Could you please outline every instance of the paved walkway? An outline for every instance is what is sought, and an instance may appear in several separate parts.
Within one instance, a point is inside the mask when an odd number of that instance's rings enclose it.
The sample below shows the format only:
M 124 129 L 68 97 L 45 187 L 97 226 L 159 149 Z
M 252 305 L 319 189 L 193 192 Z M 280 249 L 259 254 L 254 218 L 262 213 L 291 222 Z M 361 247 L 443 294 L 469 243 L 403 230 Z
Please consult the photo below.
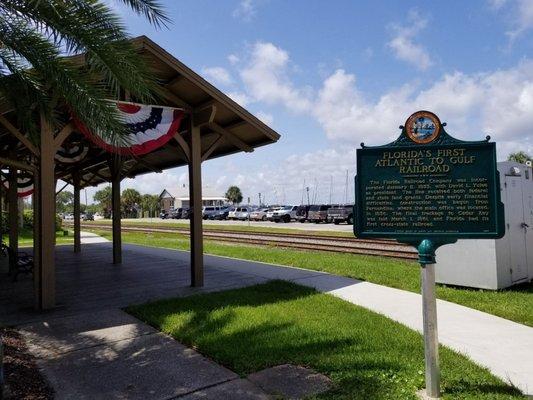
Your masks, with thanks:
M 52 318 L 46 323 L 36 323 L 20 326 L 19 330 L 25 338 L 31 352 L 38 357 L 39 366 L 54 389 L 56 400 L 145 399 L 167 400 L 178 398 L 184 400 L 200 399 L 209 400 L 266 400 L 270 398 L 264 391 L 246 379 L 240 379 L 237 374 L 197 353 L 120 310 L 108 310 L 98 313 L 81 313 L 71 317 Z
M 527 394 L 533 394 L 533 329 L 495 316 L 443 301 L 438 301 L 439 342 L 467 355 L 477 363 L 487 368 L 502 379 L 515 385 Z M 200 291 L 223 289 L 249 285 L 273 279 L 282 279 L 313 287 L 382 314 L 418 331 L 422 331 L 421 300 L 417 294 L 319 272 L 213 256 L 205 256 L 206 272 L 206 287 Z M 109 272 L 119 283 L 117 290 L 121 291 L 122 285 L 136 283 L 127 293 L 120 293 L 116 297 L 91 303 L 93 313 L 97 306 L 101 309 L 119 307 L 129 299 L 130 303 L 166 296 L 187 295 L 198 291 L 186 287 L 187 278 L 186 274 L 189 255 L 187 252 L 130 245 L 124 245 L 125 264 L 119 272 L 116 266 Z M 142 359 L 136 358 L 136 352 L 145 350 L 133 347 L 133 352 L 124 354 L 132 363 L 124 361 L 120 351 L 104 352 L 102 359 L 95 356 L 103 369 L 109 360 L 122 367 L 135 368 L 144 365 Z M 158 285 L 147 286 L 152 292 L 140 294 L 136 292 L 144 288 L 137 280 L 145 284 L 152 275 L 140 274 L 146 269 L 155 271 L 156 265 L 161 265 L 162 273 L 169 277 Z M 85 350 L 92 364 L 91 347 L 92 334 L 79 333 L 75 336 L 89 340 L 89 345 Z M 107 341 L 107 331 L 113 339 L 114 333 L 98 327 L 97 339 Z M 110 249 L 110 243 L 100 243 L 91 247 L 107 254 Z M 44 317 L 36 326 L 51 326 L 54 314 Z M 52 341 L 63 329 L 59 329 L 46 336 L 46 340 Z M 91 278 L 96 272 L 102 262 L 96 259 Z M 79 313 L 84 308 L 77 306 L 70 309 L 71 313 Z M 75 277 L 86 277 L 85 273 L 75 269 Z M 131 274 L 126 282 L 118 273 Z M 67 346 L 77 346 L 59 337 L 59 342 L 65 342 Z M 75 357 L 72 362 L 79 363 L 86 358 Z M 114 267 L 106 264 L 100 267 L 107 270 Z M 181 275 L 178 281 L 173 278 L 174 273 Z M 169 260 L 172 260 L 173 269 L 168 268 Z M 34 337 L 30 342 L 40 341 Z M 77 291 L 76 299 L 82 294 Z M 116 398 L 129 397 L 125 394 Z M 178 291 L 177 284 L 183 285 Z M 144 332 L 140 327 L 134 329 Z M 110 286 L 104 293 L 109 293 Z

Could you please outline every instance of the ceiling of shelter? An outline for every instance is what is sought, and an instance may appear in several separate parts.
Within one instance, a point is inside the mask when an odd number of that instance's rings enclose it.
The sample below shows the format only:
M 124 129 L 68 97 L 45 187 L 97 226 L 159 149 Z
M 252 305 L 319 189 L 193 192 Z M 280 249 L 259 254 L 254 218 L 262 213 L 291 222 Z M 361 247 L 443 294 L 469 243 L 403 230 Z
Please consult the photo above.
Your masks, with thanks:
M 242 151 L 250 152 L 256 147 L 274 143 L 279 139 L 279 134 L 266 125 L 148 38 L 143 36 L 133 39 L 139 51 L 147 60 L 159 84 L 157 96 L 157 105 L 171 106 L 185 109 L 188 113 L 181 125 L 179 134 L 188 142 L 191 121 L 201 128 L 202 153 L 206 160 Z M 63 143 L 63 147 L 68 150 L 78 146 L 88 148 L 87 154 L 80 160 L 73 163 L 66 163 L 56 159 L 56 178 L 72 183 L 73 173 L 79 172 L 82 186 L 96 185 L 111 179 L 111 171 L 110 164 L 117 156 L 101 149 L 89 141 L 78 132 L 73 131 Z M 160 172 L 166 169 L 186 165 L 188 161 L 185 154 L 177 140 L 173 139 L 166 144 L 153 152 L 140 156 L 121 156 L 123 177 L 133 177 L 137 175 L 152 172 Z M 5 125 L 0 123 L 0 156 L 31 163 L 31 153 L 9 130 Z M 0 118 L 4 118 L 10 123 L 15 124 L 6 104 L 2 104 L 0 98 Z

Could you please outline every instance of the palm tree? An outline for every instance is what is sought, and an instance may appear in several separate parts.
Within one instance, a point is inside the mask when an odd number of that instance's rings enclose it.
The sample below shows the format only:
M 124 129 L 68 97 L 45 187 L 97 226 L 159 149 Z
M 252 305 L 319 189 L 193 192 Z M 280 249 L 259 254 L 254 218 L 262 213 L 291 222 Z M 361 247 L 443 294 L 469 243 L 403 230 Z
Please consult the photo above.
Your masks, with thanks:
M 119 119 L 114 104 L 105 99 L 118 99 L 121 91 L 128 91 L 140 101 L 149 101 L 155 85 L 147 67 L 130 42 L 126 31 L 119 18 L 103 0 L 0 0 L 0 106 L 15 113 L 19 126 L 36 139 L 39 132 L 39 114 L 43 113 L 50 122 L 58 122 L 66 116 L 53 113 L 57 105 L 62 106 L 68 115 L 72 113 L 92 131 L 108 139 L 119 141 L 124 137 L 124 128 Z M 115 0 L 147 19 L 152 25 L 159 27 L 168 23 L 168 18 L 157 0 Z
M 508 156 L 508 161 L 514 161 L 519 163 L 524 164 L 528 161 L 532 161 L 532 157 L 530 155 L 523 151 L 516 151 L 518 152 L 510 153 Z
M 234 204 L 238 204 L 242 202 L 243 198 L 243 196 L 241 191 L 239 187 L 235 186 L 230 186 L 226 192 L 225 197 Z

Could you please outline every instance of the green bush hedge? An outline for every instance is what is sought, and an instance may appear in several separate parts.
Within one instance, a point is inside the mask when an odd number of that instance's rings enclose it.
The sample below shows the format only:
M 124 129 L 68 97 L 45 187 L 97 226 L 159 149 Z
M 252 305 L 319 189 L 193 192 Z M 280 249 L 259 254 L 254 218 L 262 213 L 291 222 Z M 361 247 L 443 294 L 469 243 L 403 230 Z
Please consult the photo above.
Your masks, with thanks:
M 33 210 L 25 210 L 23 213 L 23 227 L 27 229 L 33 229 Z M 57 214 L 56 213 L 55 220 L 55 225 L 56 231 L 60 231 L 62 228 L 62 221 L 61 217 Z
M 0 219 L 1 217 L 2 234 L 8 232 L 8 213 L 6 212 L 1 212 Z

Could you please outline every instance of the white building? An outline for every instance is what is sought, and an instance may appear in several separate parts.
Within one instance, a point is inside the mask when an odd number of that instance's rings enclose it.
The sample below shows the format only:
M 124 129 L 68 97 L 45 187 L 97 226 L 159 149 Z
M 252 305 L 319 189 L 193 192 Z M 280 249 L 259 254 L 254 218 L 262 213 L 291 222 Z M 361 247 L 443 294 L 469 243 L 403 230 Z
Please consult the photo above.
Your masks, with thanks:
M 175 189 L 164 189 L 159 197 L 162 211 L 169 212 L 171 209 L 186 208 L 190 207 L 189 188 L 185 184 Z M 226 204 L 228 202 L 225 196 L 218 193 L 209 187 L 202 187 L 202 206 L 218 206 Z

